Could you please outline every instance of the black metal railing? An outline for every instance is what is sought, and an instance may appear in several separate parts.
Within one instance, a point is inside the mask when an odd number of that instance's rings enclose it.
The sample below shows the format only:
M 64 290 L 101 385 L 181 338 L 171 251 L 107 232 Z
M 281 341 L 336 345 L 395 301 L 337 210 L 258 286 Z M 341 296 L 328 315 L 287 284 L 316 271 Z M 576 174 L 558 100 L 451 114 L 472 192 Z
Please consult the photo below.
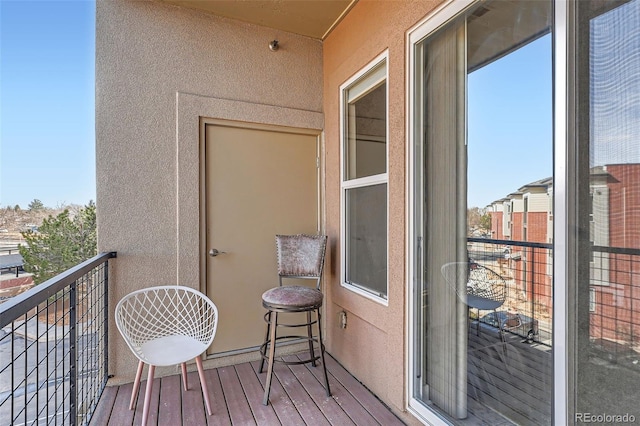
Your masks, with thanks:
M 640 369 L 640 249 L 599 246 L 591 246 L 589 294 L 589 335 L 591 349 L 610 360 L 631 363 Z M 534 340 L 551 346 L 553 302 L 552 293 L 553 287 L 552 244 L 478 238 L 468 238 L 468 251 L 470 260 L 490 268 L 502 276 L 507 284 L 507 297 L 503 308 L 528 316 L 538 324 L 539 332 Z
M 519 241 L 478 238 L 468 238 L 468 253 L 471 261 L 489 268 L 503 277 L 507 285 L 506 300 L 500 309 L 518 313 L 525 325 L 513 330 L 526 336 L 531 329 L 536 331 L 532 340 L 547 345 L 552 345 L 552 316 L 553 306 L 552 302 L 553 290 L 552 252 L 553 248 L 552 244 Z
M 598 356 L 604 356 L 607 360 L 628 365 L 640 369 L 640 249 L 592 246 L 590 263 L 589 304 L 589 334 L 592 351 Z
M 108 260 L 117 256 L 115 252 L 100 254 L 61 274 L 7 301 L 0 305 L 0 425 L 38 425 L 42 424 L 81 425 L 88 424 L 107 381 L 108 349 Z

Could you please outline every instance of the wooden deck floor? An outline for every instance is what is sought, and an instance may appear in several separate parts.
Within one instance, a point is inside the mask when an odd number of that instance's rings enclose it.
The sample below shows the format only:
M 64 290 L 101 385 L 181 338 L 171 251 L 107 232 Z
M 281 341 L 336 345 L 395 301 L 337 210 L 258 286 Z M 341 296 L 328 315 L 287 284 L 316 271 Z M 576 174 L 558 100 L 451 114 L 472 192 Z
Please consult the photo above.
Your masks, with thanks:
M 149 425 L 187 426 L 225 425 L 403 425 L 401 421 L 380 401 L 331 357 L 326 357 L 332 396 L 327 398 L 322 383 L 322 366 L 275 364 L 269 406 L 262 406 L 265 374 L 258 374 L 259 362 L 247 363 L 213 369 L 205 371 L 214 415 L 207 417 L 197 373 L 188 373 L 189 391 L 183 391 L 179 374 L 154 380 Z M 92 426 L 114 426 L 139 425 L 141 421 L 145 385 L 144 381 L 141 385 L 136 410 L 129 410 L 128 406 L 132 388 L 131 384 L 106 388 L 91 422 Z

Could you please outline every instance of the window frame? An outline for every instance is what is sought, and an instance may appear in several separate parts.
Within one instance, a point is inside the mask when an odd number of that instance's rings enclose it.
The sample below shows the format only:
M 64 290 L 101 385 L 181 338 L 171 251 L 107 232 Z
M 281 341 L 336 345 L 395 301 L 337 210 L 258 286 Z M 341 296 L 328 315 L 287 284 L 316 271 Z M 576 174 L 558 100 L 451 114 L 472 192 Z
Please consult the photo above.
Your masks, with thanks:
M 388 179 L 389 159 L 389 69 L 388 50 L 385 50 L 340 86 L 340 230 L 340 263 L 341 267 L 340 278 L 341 287 L 388 307 L 389 289 L 389 273 L 388 269 L 389 249 L 389 184 Z M 348 263 L 347 240 L 347 194 L 348 190 L 367 187 L 371 187 L 381 184 L 386 185 L 386 235 L 385 239 L 386 249 L 386 275 L 385 279 L 386 287 L 384 296 L 370 289 L 347 282 L 347 267 Z M 385 173 L 351 179 L 347 179 L 346 166 L 346 155 L 348 112 L 348 91 L 364 80 L 368 74 L 379 66 L 384 66 L 385 100 L 385 136 L 386 140 L 385 147 Z M 380 85 L 380 81 L 375 81 L 364 91 L 369 92 Z

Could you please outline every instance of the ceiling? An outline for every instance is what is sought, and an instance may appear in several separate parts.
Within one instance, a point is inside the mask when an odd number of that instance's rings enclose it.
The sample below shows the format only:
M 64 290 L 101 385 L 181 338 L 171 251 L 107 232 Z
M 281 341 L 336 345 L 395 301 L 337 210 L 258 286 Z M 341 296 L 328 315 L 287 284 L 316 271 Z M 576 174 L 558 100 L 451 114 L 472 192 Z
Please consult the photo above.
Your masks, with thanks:
M 324 39 L 338 22 L 342 19 L 358 0 L 160 0 L 165 2 L 189 8 L 200 10 L 220 16 L 294 33 L 318 39 Z

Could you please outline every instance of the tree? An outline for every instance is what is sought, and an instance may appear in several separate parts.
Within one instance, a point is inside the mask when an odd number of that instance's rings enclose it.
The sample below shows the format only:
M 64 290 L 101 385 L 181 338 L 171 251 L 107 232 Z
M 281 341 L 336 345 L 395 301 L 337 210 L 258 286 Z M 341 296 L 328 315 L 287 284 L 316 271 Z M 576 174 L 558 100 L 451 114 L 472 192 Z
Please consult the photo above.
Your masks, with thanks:
M 487 212 L 481 216 L 480 221 L 480 227 L 486 231 L 488 234 L 491 230 L 492 224 L 491 217 L 490 213 Z
M 28 205 L 28 209 L 31 211 L 39 211 L 44 209 L 44 205 L 39 199 L 35 199 Z
M 468 235 L 471 235 L 473 231 L 480 231 L 485 233 L 489 233 L 491 229 L 491 217 L 489 213 L 483 209 L 476 207 L 470 207 L 467 212 L 467 217 Z
M 56 216 L 49 215 L 42 223 L 37 232 L 30 231 L 22 232 L 27 245 L 20 246 L 19 250 L 24 260 L 24 270 L 33 273 L 34 283 L 39 284 L 88 259 L 97 253 L 96 214 L 96 208 L 94 203 L 91 201 L 72 218 L 67 208 Z

